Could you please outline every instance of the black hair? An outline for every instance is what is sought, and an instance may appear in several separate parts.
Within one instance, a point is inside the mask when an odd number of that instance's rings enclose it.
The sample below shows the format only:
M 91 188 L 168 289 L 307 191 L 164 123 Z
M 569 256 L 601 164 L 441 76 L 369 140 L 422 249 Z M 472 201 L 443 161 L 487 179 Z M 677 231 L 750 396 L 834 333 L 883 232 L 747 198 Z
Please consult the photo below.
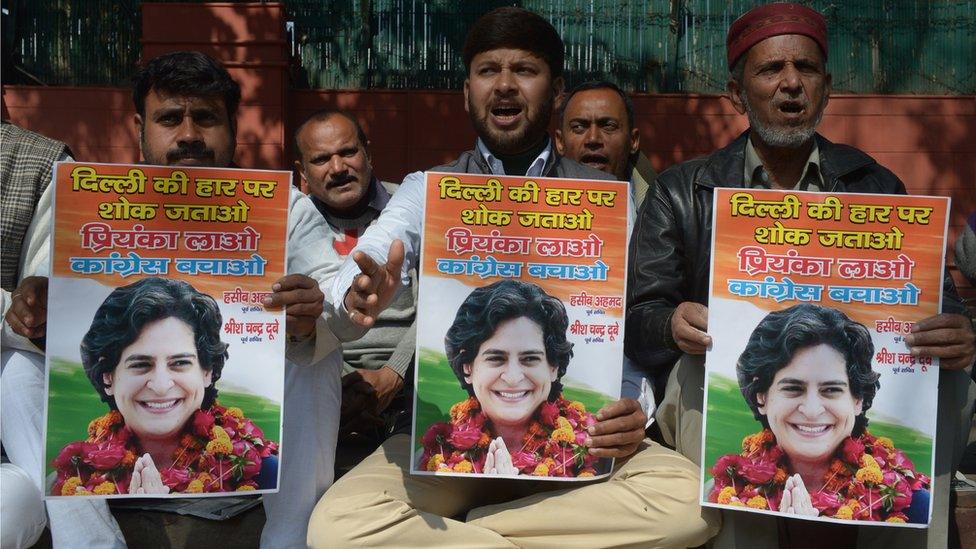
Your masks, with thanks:
M 602 80 L 592 80 L 583 83 L 575 87 L 564 96 L 558 110 L 558 126 L 562 128 L 564 121 L 566 108 L 574 96 L 581 92 L 592 90 L 608 89 L 614 91 L 621 99 L 624 105 L 627 118 L 628 132 L 634 128 L 634 113 L 633 104 L 629 96 L 618 86 L 610 81 Z
M 463 49 L 463 59 L 466 71 L 470 74 L 470 66 L 475 56 L 486 51 L 505 48 L 518 49 L 530 52 L 544 60 L 549 67 L 552 78 L 563 76 L 564 50 L 563 42 L 553 26 L 545 19 L 539 15 L 526 9 L 514 7 L 500 7 L 489 12 L 477 20 L 468 32 Z
M 331 108 L 325 108 L 314 112 L 305 119 L 296 129 L 293 136 L 295 150 L 299 161 L 302 161 L 303 153 L 299 139 L 300 134 L 307 125 L 312 122 L 323 122 L 335 116 L 342 116 L 354 125 L 358 139 L 366 155 L 369 156 L 368 147 L 368 140 L 367 136 L 358 120 L 348 111 L 343 109 Z
M 490 339 L 502 322 L 524 316 L 537 324 L 542 330 L 547 362 L 557 369 L 557 379 L 552 385 L 548 399 L 553 402 L 560 394 L 563 387 L 560 381 L 566 370 L 573 355 L 573 343 L 567 341 L 566 335 L 569 324 L 567 312 L 562 302 L 544 291 L 537 284 L 514 280 L 504 280 L 473 290 L 458 309 L 455 319 L 445 336 L 445 347 L 448 360 L 463 389 L 473 396 L 473 386 L 465 380 L 464 365 L 473 362 L 483 342 Z
M 145 98 L 152 89 L 170 94 L 185 96 L 222 97 L 232 129 L 236 127 L 236 114 L 241 98 L 240 86 L 220 63 L 203 53 L 192 51 L 178 51 L 161 55 L 150 60 L 133 78 L 133 99 L 137 113 L 145 118 Z
M 855 420 L 852 436 L 862 435 L 868 423 L 866 415 L 880 386 L 878 373 L 872 370 L 871 362 L 875 350 L 868 329 L 838 310 L 811 304 L 800 304 L 783 310 L 770 313 L 753 330 L 745 349 L 739 357 L 736 368 L 739 387 L 755 418 L 768 428 L 768 419 L 759 410 L 758 393 L 767 393 L 777 372 L 790 364 L 796 354 L 804 349 L 823 344 L 831 347 L 844 357 L 850 392 L 853 397 L 861 400 L 862 412 Z
M 114 397 L 106 393 L 103 374 L 115 371 L 123 350 L 137 340 L 147 324 L 172 317 L 185 322 L 193 331 L 200 368 L 211 373 L 211 385 L 206 388 L 201 408 L 208 409 L 217 397 L 216 383 L 228 357 L 228 345 L 221 340 L 222 317 L 217 303 L 211 296 L 201 293 L 185 281 L 151 277 L 115 289 L 96 310 L 91 326 L 83 338 L 80 347 L 83 367 L 88 378 L 102 399 L 113 410 L 117 409 Z

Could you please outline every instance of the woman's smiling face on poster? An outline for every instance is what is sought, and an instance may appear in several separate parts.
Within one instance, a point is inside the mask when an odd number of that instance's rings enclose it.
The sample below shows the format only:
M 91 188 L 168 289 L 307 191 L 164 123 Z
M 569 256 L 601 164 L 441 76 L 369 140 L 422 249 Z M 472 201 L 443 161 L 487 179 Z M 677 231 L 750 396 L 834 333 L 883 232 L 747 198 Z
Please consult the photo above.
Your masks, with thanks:
M 844 356 L 828 344 L 820 344 L 799 350 L 788 365 L 777 372 L 768 391 L 756 395 L 760 413 L 764 414 L 779 445 L 792 461 L 818 462 L 828 460 L 845 438 L 851 434 L 856 418 L 862 411 L 862 400 L 852 396 Z
M 474 393 L 487 417 L 496 425 L 517 426 L 526 425 L 540 405 L 549 397 L 552 383 L 557 380 L 557 368 L 548 362 L 541 326 L 526 317 L 517 317 L 499 323 L 493 335 L 482 343 L 473 362 L 464 365 L 465 382 L 472 384 Z
M 112 396 L 129 429 L 141 439 L 165 439 L 178 436 L 186 423 L 201 406 L 207 388 L 211 383 L 211 372 L 201 368 L 197 353 L 194 332 L 188 324 L 174 317 L 168 317 L 146 324 L 135 341 L 123 349 L 119 362 L 113 372 L 103 374 L 106 393 Z

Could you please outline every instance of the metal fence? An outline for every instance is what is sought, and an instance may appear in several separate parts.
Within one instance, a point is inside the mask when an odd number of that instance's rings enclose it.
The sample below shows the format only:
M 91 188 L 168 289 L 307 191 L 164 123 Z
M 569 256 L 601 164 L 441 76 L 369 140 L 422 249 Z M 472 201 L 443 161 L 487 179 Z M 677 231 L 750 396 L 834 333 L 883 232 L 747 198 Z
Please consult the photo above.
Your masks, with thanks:
M 727 79 L 724 38 L 730 23 L 760 0 L 543 0 L 468 2 L 441 0 L 285 0 L 293 52 L 297 59 L 293 82 L 296 87 L 339 89 L 385 88 L 400 89 L 459 89 L 465 76 L 460 54 L 467 28 L 481 15 L 496 6 L 517 4 L 537 12 L 551 21 L 566 42 L 567 76 L 570 83 L 605 77 L 634 92 L 720 92 Z M 805 2 L 825 14 L 829 30 L 830 66 L 836 90 L 861 93 L 976 94 L 976 2 L 963 0 L 811 0 Z M 10 0 L 5 2 L 4 37 L 4 78 L 55 85 L 124 85 L 139 55 L 139 0 Z

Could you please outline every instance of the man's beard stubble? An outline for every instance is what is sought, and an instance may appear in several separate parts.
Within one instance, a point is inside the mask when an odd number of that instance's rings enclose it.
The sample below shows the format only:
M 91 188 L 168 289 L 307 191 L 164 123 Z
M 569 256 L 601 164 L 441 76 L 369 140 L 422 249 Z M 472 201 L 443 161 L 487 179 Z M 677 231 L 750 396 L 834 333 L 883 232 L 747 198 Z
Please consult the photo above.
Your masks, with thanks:
M 748 99 L 747 95 L 743 89 L 739 96 L 745 108 L 751 131 L 756 131 L 763 143 L 772 147 L 797 149 L 801 147 L 812 139 L 823 117 L 827 95 L 823 95 L 820 103 L 817 107 L 818 113 L 816 117 L 809 126 L 790 128 L 776 128 L 768 126 L 758 119 Z
M 530 119 L 528 115 L 529 111 L 527 104 L 524 111 L 527 123 L 522 129 L 508 132 L 501 132 L 489 126 L 487 119 L 491 114 L 491 106 L 486 109 L 482 118 L 473 113 L 477 112 L 469 96 L 468 105 L 468 111 L 477 135 L 484 141 L 490 152 L 503 155 L 514 155 L 525 152 L 540 141 L 547 132 L 553 109 L 554 97 L 550 96 L 539 107 L 536 120 Z

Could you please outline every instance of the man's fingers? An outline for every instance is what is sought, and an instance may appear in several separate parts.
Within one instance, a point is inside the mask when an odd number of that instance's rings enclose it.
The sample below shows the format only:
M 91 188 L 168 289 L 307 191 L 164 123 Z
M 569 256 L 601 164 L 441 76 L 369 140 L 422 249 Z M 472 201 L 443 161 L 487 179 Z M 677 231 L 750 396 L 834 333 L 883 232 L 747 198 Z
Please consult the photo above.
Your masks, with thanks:
M 399 279 L 405 255 L 405 249 L 402 241 L 396 238 L 391 244 L 388 255 L 386 267 L 387 272 L 396 279 Z
M 299 274 L 290 274 L 281 278 L 272 285 L 272 291 L 276 292 L 292 290 L 293 289 L 308 289 L 317 288 L 318 286 L 317 282 L 313 279 L 305 275 Z
M 912 353 L 921 356 L 932 357 L 946 359 L 951 359 L 971 356 L 974 347 L 970 344 L 960 344 L 958 345 L 924 346 L 915 346 L 911 347 Z
M 593 449 L 610 448 L 635 445 L 644 439 L 644 431 L 641 429 L 627 432 L 620 432 L 603 435 L 590 436 L 590 442 L 589 446 Z
M 599 458 L 624 458 L 630 456 L 636 451 L 638 444 L 631 444 L 629 445 L 603 448 L 591 447 L 589 450 L 589 454 Z
M 965 316 L 956 314 L 943 313 L 925 318 L 914 323 L 912 327 L 912 335 L 917 333 L 935 329 L 951 327 L 959 328 L 969 324 L 969 320 Z
M 271 308 L 283 306 L 292 306 L 296 304 L 313 304 L 322 305 L 324 301 L 324 295 L 317 286 L 313 288 L 298 288 L 287 290 L 278 291 L 266 297 L 263 302 L 264 305 Z
M 972 344 L 974 337 L 972 330 L 967 328 L 957 328 L 942 328 L 912 333 L 906 337 L 906 343 L 913 347 L 940 345 Z
M 360 251 L 353 254 L 353 260 L 359 267 L 362 274 L 368 277 L 373 277 L 380 269 L 379 265 L 370 257 L 366 254 Z M 393 247 L 391 244 L 391 251 Z
M 621 416 L 629 415 L 642 410 L 639 403 L 635 400 L 630 398 L 623 398 L 606 405 L 599 410 L 595 415 L 598 421 L 601 421 Z
M 25 324 L 15 315 L 8 312 L 6 319 L 8 324 L 14 332 L 29 339 L 32 339 L 43 336 L 46 330 L 44 326 L 33 328 Z
M 706 349 L 711 343 L 711 337 L 706 333 L 686 323 L 679 323 L 675 328 L 673 336 L 676 342 L 682 342 L 690 347 L 695 348 Z
M 674 315 L 678 321 L 687 324 L 696 329 L 702 331 L 707 331 L 707 307 L 697 302 L 682 302 L 676 309 Z

